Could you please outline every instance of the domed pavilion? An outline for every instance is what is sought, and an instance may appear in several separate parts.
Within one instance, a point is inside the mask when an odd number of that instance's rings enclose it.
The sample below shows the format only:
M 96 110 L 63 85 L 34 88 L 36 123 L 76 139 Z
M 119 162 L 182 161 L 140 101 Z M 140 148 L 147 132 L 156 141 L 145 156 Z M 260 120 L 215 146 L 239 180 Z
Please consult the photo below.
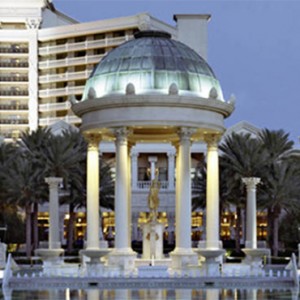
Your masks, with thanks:
M 81 130 L 88 139 L 87 214 L 87 250 L 93 251 L 99 249 L 99 211 L 98 207 L 99 179 L 99 141 L 104 140 L 115 141 L 116 149 L 115 217 L 115 247 L 110 254 L 110 262 L 128 269 L 134 266 L 135 254 L 131 248 L 130 228 L 131 216 L 130 160 L 129 151 L 131 146 L 138 142 L 170 142 L 176 147 L 176 248 L 171 254 L 173 269 L 180 269 L 193 262 L 195 257 L 191 244 L 191 183 L 190 168 L 191 164 L 190 149 L 192 143 L 201 140 L 207 144 L 207 190 L 206 223 L 206 246 L 208 250 L 219 249 L 219 194 L 218 171 L 218 142 L 224 131 L 224 119 L 232 113 L 235 104 L 224 101 L 220 84 L 213 71 L 206 61 L 193 50 L 181 42 L 172 39 L 168 33 L 153 31 L 143 31 L 136 34 L 135 38 L 110 51 L 95 68 L 86 83 L 85 90 L 81 101 L 72 101 L 72 108 L 75 114 L 82 118 Z

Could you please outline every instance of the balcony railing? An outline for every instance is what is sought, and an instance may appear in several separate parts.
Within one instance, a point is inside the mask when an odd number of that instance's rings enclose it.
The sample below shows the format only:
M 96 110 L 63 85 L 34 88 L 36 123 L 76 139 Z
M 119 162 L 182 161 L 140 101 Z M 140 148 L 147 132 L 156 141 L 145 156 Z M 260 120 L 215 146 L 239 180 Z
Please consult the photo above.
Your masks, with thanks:
M 74 87 L 69 87 L 53 89 L 40 90 L 39 92 L 39 96 L 42 97 L 47 97 L 64 96 L 77 94 L 82 94 L 84 87 L 85 86 L 76 86 Z
M 0 90 L 0 96 L 28 96 L 29 94 L 27 90 L 17 91 L 6 90 L 2 90 L 1 92 Z
M 121 36 L 123 37 L 108 38 L 97 40 L 88 40 L 83 42 L 73 43 L 67 43 L 62 45 L 48 46 L 39 48 L 39 55 L 48 55 L 58 53 L 73 51 L 77 51 L 90 49 L 108 46 L 117 45 L 123 43 L 131 38 L 132 37 L 126 36 Z
M 48 126 L 53 124 L 61 120 L 65 121 L 67 123 L 73 124 L 77 124 L 81 123 L 81 119 L 75 116 L 67 116 L 63 117 L 52 117 L 40 118 L 39 121 L 39 125 L 42 126 Z
M 2 118 L 4 119 L 0 119 L 0 124 L 3 125 L 10 125 L 14 124 L 15 125 L 19 125 L 28 124 L 28 119 L 6 119 Z
M 5 82 L 28 82 L 28 76 L 12 76 L 6 75 L 8 76 L 0 76 L 0 81 Z
M 138 181 L 137 184 L 137 189 L 144 190 L 150 190 L 151 182 L 152 181 Z M 167 181 L 159 181 L 160 183 L 160 189 L 161 189 L 165 190 L 169 188 L 169 182 Z
M 90 56 L 85 56 L 72 58 L 68 58 L 56 60 L 48 60 L 40 62 L 39 63 L 39 68 L 42 69 L 56 68 L 60 67 L 71 66 L 86 64 L 93 64 L 97 63 L 102 59 L 104 55 L 94 55 Z
M 0 47 L 0 53 L 15 53 L 13 54 L 18 53 L 28 53 L 28 48 L 24 47 L 17 48 L 7 47 Z
M 152 181 L 137 181 L 137 186 L 135 187 L 139 190 L 150 190 L 151 182 Z M 169 181 L 160 181 L 160 189 L 165 190 L 169 189 Z M 195 192 L 199 192 L 200 190 L 200 186 L 195 184 L 192 181 L 192 191 Z M 175 180 L 174 183 L 175 185 Z M 174 186 L 173 189 L 175 186 L 174 184 Z
M 28 110 L 28 105 L 24 105 L 20 104 L 21 105 L 11 104 L 0 104 L 0 110 Z
M 18 63 L 10 62 L 2 62 L 4 61 L 0 62 L 0 68 L 28 68 L 29 65 L 28 62 L 22 62 Z
M 70 102 L 68 101 L 61 103 L 54 103 L 40 104 L 39 107 L 39 111 L 42 112 L 55 111 L 64 110 L 68 110 L 71 106 Z
M 91 70 L 85 70 L 87 71 L 77 72 L 70 72 L 59 74 L 49 74 L 42 76 L 39 77 L 39 82 L 42 83 L 53 82 L 66 81 L 82 79 L 86 79 L 88 78 L 90 73 L 91 73 Z

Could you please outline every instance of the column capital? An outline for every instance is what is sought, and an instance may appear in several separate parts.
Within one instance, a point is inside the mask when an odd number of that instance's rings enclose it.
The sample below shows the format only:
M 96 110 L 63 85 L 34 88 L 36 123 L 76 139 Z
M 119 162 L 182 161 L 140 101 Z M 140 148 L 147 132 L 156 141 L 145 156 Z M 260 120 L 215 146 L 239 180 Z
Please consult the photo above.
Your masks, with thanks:
M 242 182 L 246 185 L 247 189 L 255 189 L 257 184 L 260 183 L 261 179 L 257 177 L 244 177 L 243 179 L 242 177 Z
M 101 134 L 93 133 L 83 133 L 83 135 L 85 139 L 88 143 L 88 150 L 98 150 L 100 141 L 101 141 Z
M 168 158 L 170 159 L 176 156 L 176 155 L 175 151 L 168 151 L 167 154 Z
M 131 151 L 130 155 L 133 159 L 137 159 L 135 158 L 139 157 L 139 152 L 135 151 Z
M 113 132 L 116 138 L 116 142 L 125 143 L 127 143 L 127 138 L 131 132 L 131 130 L 130 130 L 126 127 L 117 127 L 113 129 Z
M 27 29 L 38 29 L 40 26 L 41 22 L 41 18 L 33 18 L 29 19 L 30 18 L 26 19 L 26 25 Z
M 218 148 L 218 144 L 221 138 L 221 135 L 219 134 L 205 134 L 204 136 L 204 140 L 207 144 L 207 147 L 210 148 Z
M 191 140 L 191 136 L 196 132 L 196 128 L 188 127 L 182 127 L 178 130 L 178 134 L 180 138 L 180 141 L 189 141 Z
M 60 184 L 62 183 L 63 179 L 64 178 L 58 177 L 46 177 L 45 180 L 45 182 L 51 187 L 49 188 L 56 187 Z

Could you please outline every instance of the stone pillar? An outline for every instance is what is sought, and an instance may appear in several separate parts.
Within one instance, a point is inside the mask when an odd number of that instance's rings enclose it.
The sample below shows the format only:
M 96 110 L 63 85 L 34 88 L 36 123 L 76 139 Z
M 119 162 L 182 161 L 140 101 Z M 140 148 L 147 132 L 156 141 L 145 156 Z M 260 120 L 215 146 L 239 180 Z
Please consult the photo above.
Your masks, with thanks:
M 128 157 L 127 140 L 128 130 L 125 128 L 119 128 L 115 130 L 116 140 L 116 166 L 115 207 L 115 247 L 118 249 L 128 249 L 129 247 L 128 230 L 129 232 L 128 223 L 129 225 L 128 217 L 129 213 L 128 184 Z
M 149 159 L 148 160 L 150 163 L 151 177 L 151 181 L 155 179 L 156 173 L 155 163 L 157 162 L 157 157 L 155 156 L 151 156 L 147 158 Z
M 253 177 L 249 177 L 247 178 L 242 178 L 243 183 L 245 183 L 247 191 L 246 217 L 246 238 L 245 247 L 249 249 L 256 249 L 257 247 L 257 220 L 256 199 L 256 185 L 260 182 L 260 178 Z
M 131 168 L 132 184 L 132 188 L 133 190 L 137 189 L 138 173 L 138 159 L 139 153 L 132 151 L 131 152 Z
M 60 249 L 61 247 L 60 235 L 59 222 L 59 204 L 58 187 L 62 182 L 62 178 L 56 177 L 47 177 L 49 178 L 45 178 L 45 182 L 49 185 L 49 249 Z
M 60 232 L 59 227 L 59 204 L 58 185 L 62 182 L 62 178 L 56 177 L 49 177 L 45 178 L 45 182 L 49 184 L 49 235 L 48 242 L 49 244 L 48 249 L 41 248 L 35 250 L 35 255 L 40 256 L 43 261 L 43 273 L 52 276 L 52 275 L 56 276 L 63 261 L 61 261 L 60 256 L 65 252 L 61 247 Z
M 219 218 L 219 170 L 218 147 L 219 135 L 215 135 L 211 134 L 206 136 L 205 140 L 207 144 L 207 188 L 206 211 L 206 249 L 220 249 L 219 240 L 219 225 L 220 227 Z
M 131 171 L 132 167 L 131 158 L 130 154 L 131 146 L 132 145 L 128 144 L 127 159 L 128 159 L 127 172 L 128 180 L 127 184 L 128 184 L 127 188 L 128 196 L 128 235 L 129 246 L 131 247 L 131 243 L 132 227 L 132 203 L 131 199 L 132 193 L 131 186 L 132 188 L 132 176 Z
M 191 168 L 191 159 L 190 155 L 191 139 L 194 129 L 188 128 L 180 128 L 179 135 L 180 139 L 177 157 L 176 174 L 176 244 L 175 250 L 171 253 L 173 270 L 182 271 L 190 264 L 197 263 L 196 256 L 191 247 L 191 176 L 190 172 Z
M 167 153 L 168 157 L 168 189 L 170 190 L 174 190 L 174 183 L 175 165 L 175 153 L 171 152 L 169 152 Z
M 91 134 L 86 137 L 88 141 L 87 162 L 87 225 L 87 245 L 86 249 L 89 250 L 95 249 L 99 249 L 99 212 L 99 144 L 101 137 L 101 135 Z
M 129 185 L 128 166 L 128 144 L 127 137 L 130 132 L 124 127 L 117 128 L 113 130 L 116 137 L 116 170 L 115 193 L 115 249 L 111 253 L 109 257 L 109 264 L 120 267 L 122 271 L 133 270 L 135 254 L 132 250 L 130 244 L 130 234 L 129 221 L 130 205 L 128 189 Z

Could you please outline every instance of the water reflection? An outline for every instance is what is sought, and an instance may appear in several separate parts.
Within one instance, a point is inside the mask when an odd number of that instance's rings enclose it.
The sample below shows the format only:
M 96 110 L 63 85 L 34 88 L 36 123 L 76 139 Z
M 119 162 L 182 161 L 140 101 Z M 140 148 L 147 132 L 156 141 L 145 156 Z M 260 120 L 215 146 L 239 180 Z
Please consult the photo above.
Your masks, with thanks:
M 228 300 L 249 299 L 253 300 L 276 299 L 290 299 L 294 300 L 299 299 L 299 290 L 297 289 L 276 290 L 266 289 L 265 290 L 259 289 L 201 289 L 197 290 L 185 289 L 167 290 L 169 289 L 153 289 L 131 290 L 127 289 L 101 290 L 94 288 L 83 290 L 84 289 L 75 290 L 67 288 L 68 289 L 30 290 L 12 290 L 6 289 L 2 291 L 1 299 L 8 300 L 16 299 L 45 300 L 100 300 L 144 300 L 148 299 L 155 300 L 194 300 L 198 299 L 209 300 Z

